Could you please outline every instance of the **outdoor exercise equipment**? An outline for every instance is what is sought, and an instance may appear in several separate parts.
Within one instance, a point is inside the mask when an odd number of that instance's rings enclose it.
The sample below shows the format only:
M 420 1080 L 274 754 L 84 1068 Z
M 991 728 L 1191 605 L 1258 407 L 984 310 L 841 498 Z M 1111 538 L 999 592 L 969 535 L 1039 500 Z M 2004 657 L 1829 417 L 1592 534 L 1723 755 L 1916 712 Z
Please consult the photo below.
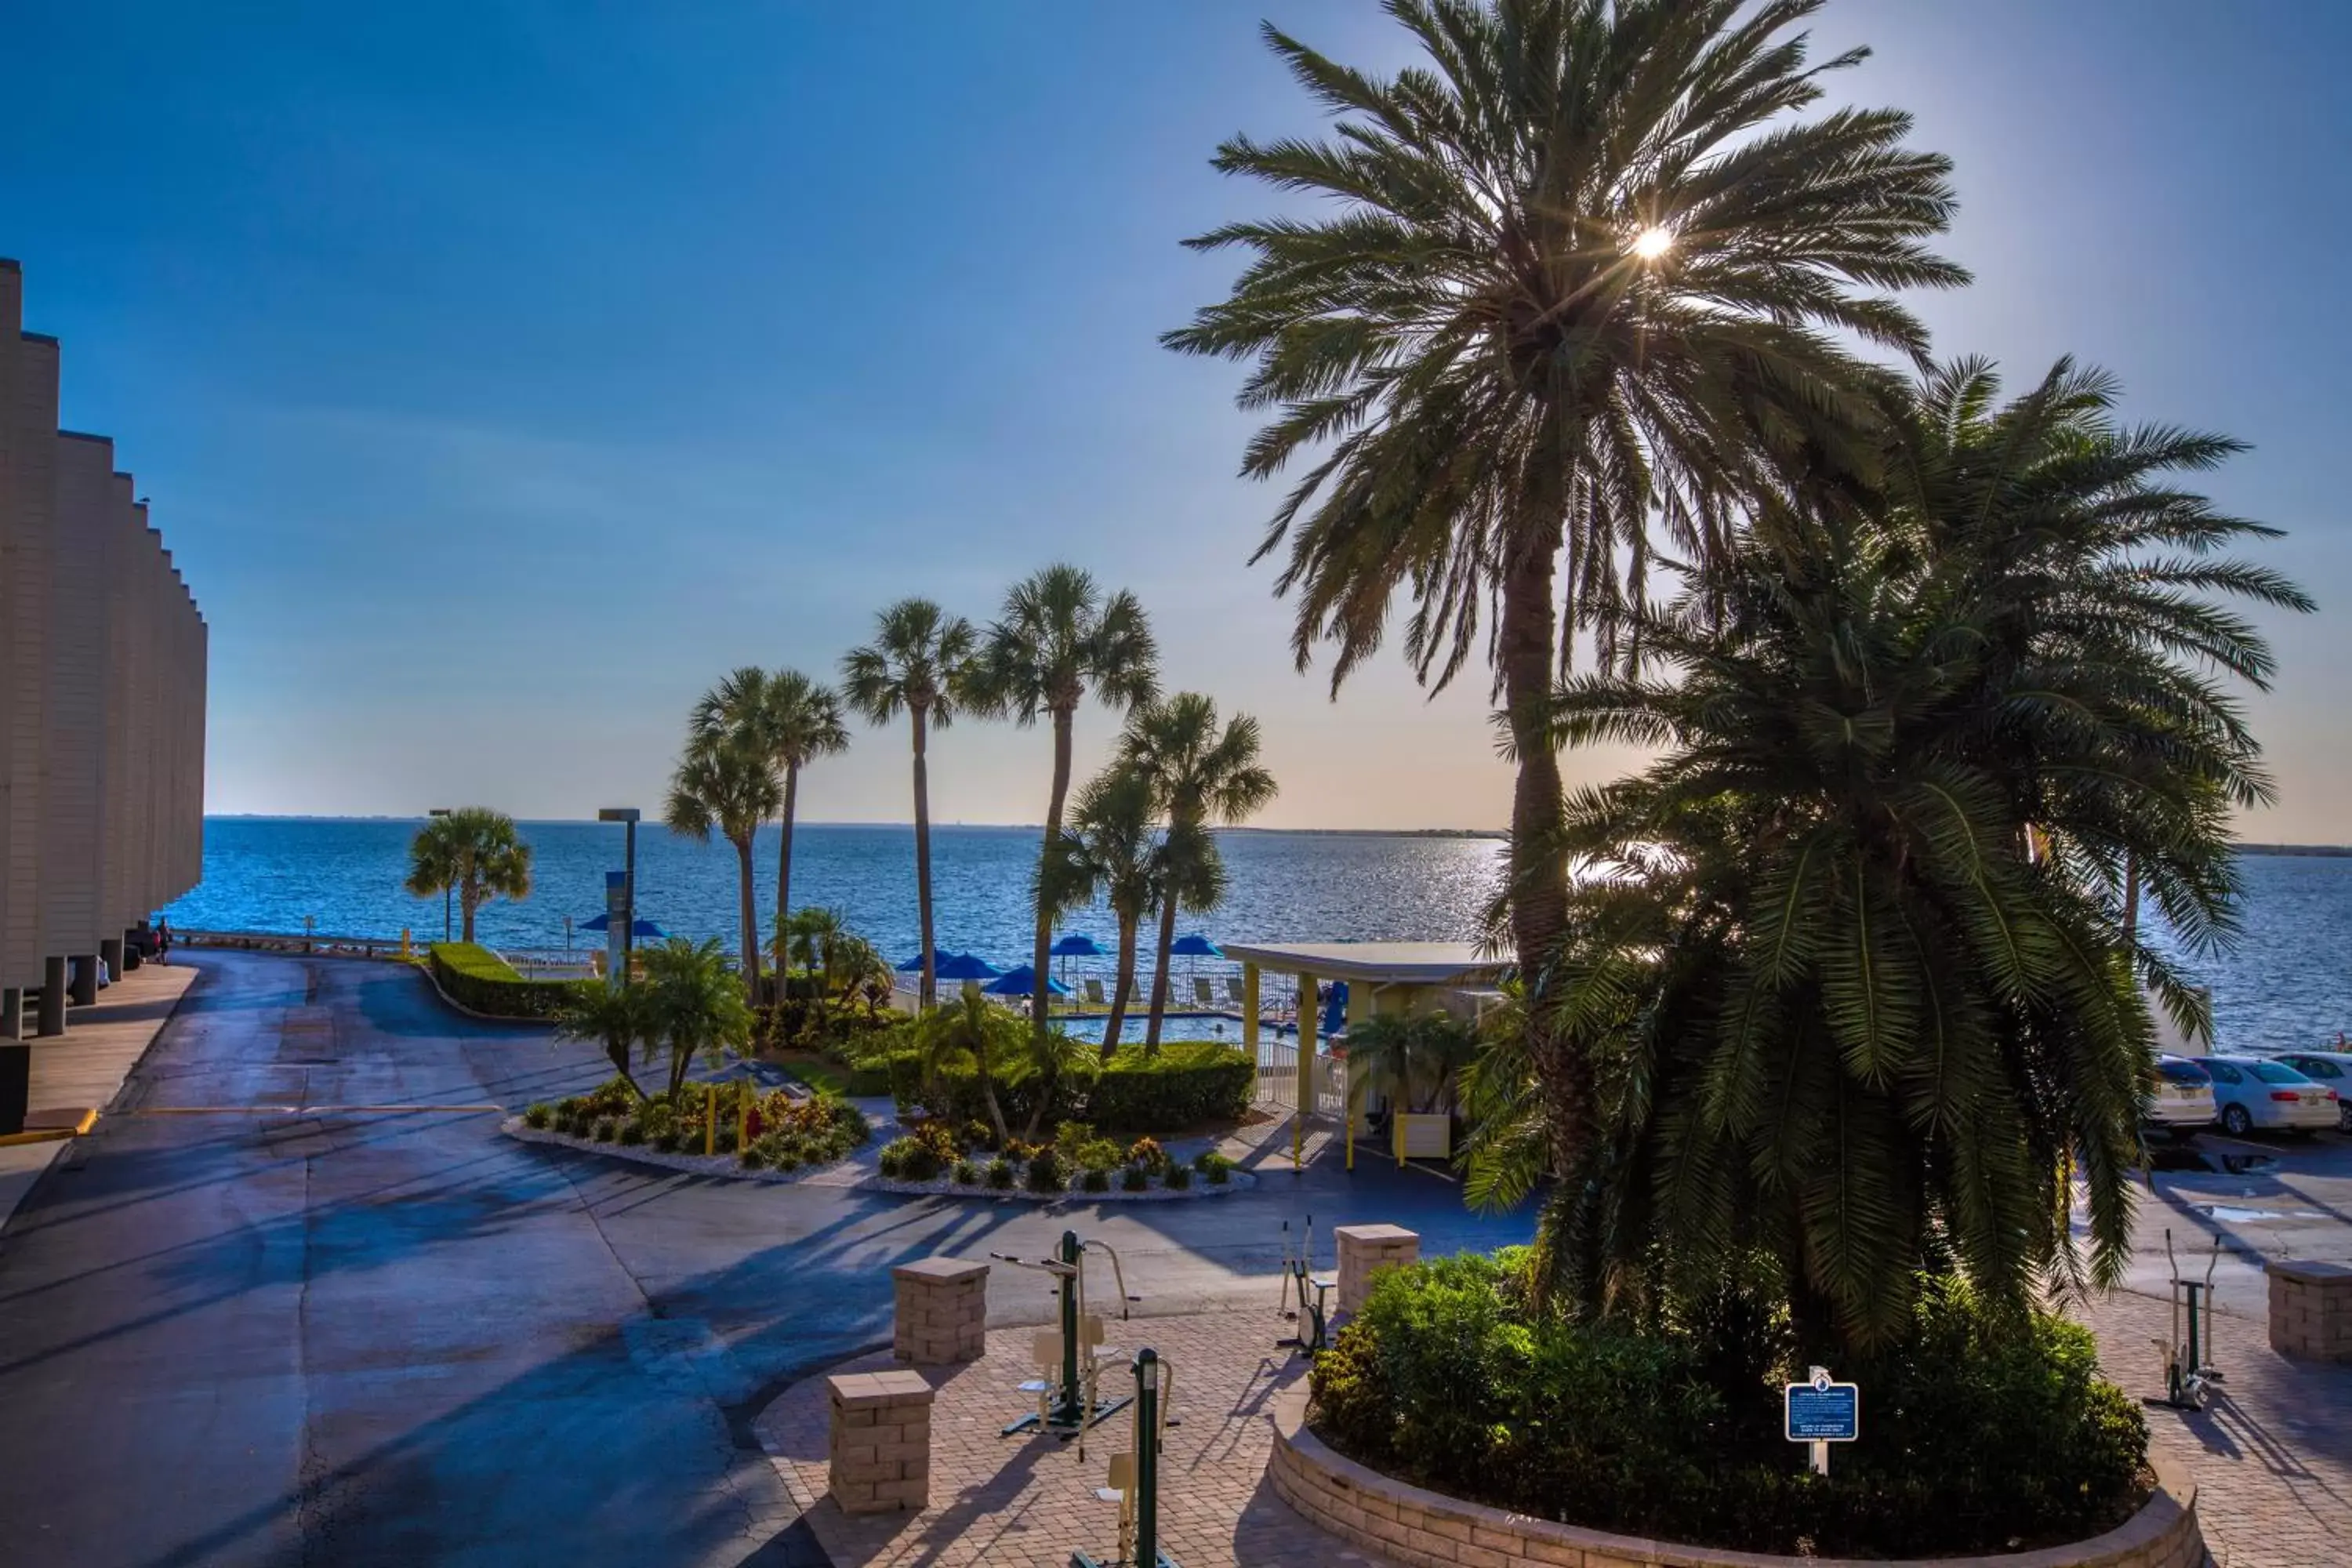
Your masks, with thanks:
M 1277 1348 L 1294 1348 L 1312 1356 L 1328 1348 L 1327 1299 L 1328 1291 L 1336 1287 L 1336 1278 L 1312 1274 L 1312 1215 L 1306 1216 L 1299 1251 L 1292 1253 L 1290 1224 L 1283 1220 L 1283 1316 L 1300 1324 L 1293 1334 L 1276 1342 Z
M 1058 1328 L 1034 1335 L 1033 1356 L 1040 1375 L 1019 1384 L 1019 1391 L 1035 1394 L 1038 1407 L 1001 1429 L 1003 1436 L 1028 1430 L 1052 1431 L 1066 1439 L 1129 1404 L 1129 1394 L 1105 1401 L 1097 1396 L 1101 1363 L 1118 1353 L 1105 1347 L 1105 1320 L 1087 1311 L 1086 1253 L 1097 1250 L 1108 1258 L 1113 1268 L 1123 1320 L 1132 1298 L 1127 1294 L 1118 1255 L 1108 1244 L 1093 1240 L 1082 1242 L 1072 1230 L 1064 1232 L 1055 1258 L 1034 1261 L 992 1252 L 993 1259 L 1045 1273 L 1056 1282 Z
M 2203 1281 L 2179 1277 L 2169 1226 L 2165 1233 L 2168 1263 L 2171 1275 L 2171 1316 L 2169 1339 L 2154 1342 L 2164 1358 L 2166 1392 L 2160 1403 L 2176 1409 L 2202 1410 L 2208 1402 L 2211 1386 L 2223 1381 L 2223 1373 L 2204 1363 L 2201 1312 L 2211 1311 L 2213 1277 L 2221 1248 L 2220 1237 L 2215 1238 Z
M 1167 1427 L 1176 1423 L 1168 1414 L 1174 1384 L 1172 1367 L 1149 1347 L 1139 1351 L 1131 1365 L 1135 1380 L 1132 1447 L 1110 1458 L 1108 1486 L 1096 1490 L 1097 1500 L 1119 1503 L 1119 1556 L 1114 1561 L 1129 1568 L 1179 1568 L 1157 1545 L 1158 1503 L 1157 1469 Z M 1073 1552 L 1069 1568 L 1110 1568 L 1110 1564 L 1082 1552 Z

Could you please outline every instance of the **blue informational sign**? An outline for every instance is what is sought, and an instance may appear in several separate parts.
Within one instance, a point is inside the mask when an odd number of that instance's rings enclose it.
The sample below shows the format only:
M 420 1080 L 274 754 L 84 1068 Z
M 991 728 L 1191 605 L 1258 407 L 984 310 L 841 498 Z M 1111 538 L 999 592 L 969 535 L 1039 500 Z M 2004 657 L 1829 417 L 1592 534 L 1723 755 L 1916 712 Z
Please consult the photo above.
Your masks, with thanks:
M 1785 1385 L 1785 1434 L 1791 1442 L 1853 1442 L 1858 1439 L 1859 1394 L 1857 1384 L 1832 1382 L 1823 1376 L 1808 1383 Z
M 614 922 L 620 922 L 625 918 L 627 911 L 627 876 L 624 871 L 608 871 L 606 875 L 606 912 Z

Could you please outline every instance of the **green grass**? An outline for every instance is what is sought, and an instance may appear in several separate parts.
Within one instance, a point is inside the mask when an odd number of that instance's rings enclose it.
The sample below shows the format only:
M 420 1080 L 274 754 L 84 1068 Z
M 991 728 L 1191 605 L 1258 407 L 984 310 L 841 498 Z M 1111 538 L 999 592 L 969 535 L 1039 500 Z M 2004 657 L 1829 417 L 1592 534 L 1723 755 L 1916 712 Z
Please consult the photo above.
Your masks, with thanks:
M 849 1070 L 841 1066 L 812 1054 L 793 1053 L 778 1058 L 778 1064 L 815 1090 L 845 1096 L 849 1093 Z

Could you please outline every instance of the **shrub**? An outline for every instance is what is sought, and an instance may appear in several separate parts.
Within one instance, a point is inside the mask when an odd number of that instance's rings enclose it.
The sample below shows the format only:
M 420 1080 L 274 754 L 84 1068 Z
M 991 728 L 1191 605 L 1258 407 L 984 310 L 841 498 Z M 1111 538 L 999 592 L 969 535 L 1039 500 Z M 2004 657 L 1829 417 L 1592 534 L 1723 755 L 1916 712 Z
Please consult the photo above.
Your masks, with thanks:
M 1164 1185 L 1169 1189 L 1181 1191 L 1189 1189 L 1193 1174 L 1192 1168 L 1184 1165 L 1171 1163 L 1164 1173 L 1161 1178 Z
M 533 1104 L 527 1109 L 523 1119 L 527 1127 L 541 1130 L 548 1128 L 553 1118 L 553 1108 L 549 1104 L 543 1102 Z
M 1193 1169 L 1203 1176 L 1210 1184 L 1220 1185 L 1228 1184 L 1236 1163 L 1213 1149 L 1202 1151 L 1192 1162 Z
M 1125 1168 L 1121 1177 L 1121 1187 L 1129 1192 L 1140 1192 L 1148 1189 L 1150 1180 L 1150 1173 L 1141 1165 L 1130 1164 Z
M 449 998 L 468 1010 L 498 1017 L 527 1019 L 551 1018 L 576 994 L 583 982 L 525 980 L 494 952 L 476 943 L 446 942 L 430 944 L 427 957 L 436 981 Z
M 1237 1120 L 1246 1112 L 1255 1089 L 1257 1067 L 1251 1056 L 1240 1047 L 1212 1041 L 1180 1041 L 1165 1043 L 1156 1057 L 1146 1057 L 1139 1047 L 1121 1047 L 1091 1081 L 1085 1093 L 1086 1116 L 1097 1126 L 1120 1128 L 1131 1132 L 1167 1133 L 1211 1121 Z
M 1108 1168 L 1088 1168 L 1084 1170 L 1080 1179 L 1080 1184 L 1084 1191 L 1090 1193 L 1104 1193 L 1108 1191 L 1110 1184 Z
M 961 1159 L 957 1162 L 950 1172 L 951 1180 L 959 1185 L 977 1185 L 981 1180 L 981 1168 L 969 1159 Z
M 916 1182 L 929 1181 L 939 1174 L 941 1165 L 940 1156 L 919 1138 L 903 1135 L 884 1147 L 879 1156 L 879 1173 L 891 1179 Z
M 961 1143 L 966 1151 L 995 1150 L 997 1141 L 991 1124 L 980 1120 L 968 1120 L 961 1130 Z
M 664 1131 L 652 1135 L 649 1140 L 649 1145 L 659 1152 L 677 1152 L 680 1147 L 680 1138 L 675 1131 Z
M 768 1156 L 757 1141 L 739 1152 L 739 1163 L 742 1168 L 755 1170 L 764 1167 L 768 1163 Z
M 1129 1163 L 1150 1174 L 1159 1174 L 1170 1167 L 1171 1160 L 1162 1145 L 1155 1139 L 1146 1136 L 1136 1140 L 1128 1149 L 1126 1157 Z
M 598 1142 L 611 1142 L 616 1136 L 618 1125 L 614 1118 L 604 1116 L 593 1120 L 590 1132 L 592 1140 Z
M 1525 1300 L 1523 1248 L 1491 1258 L 1468 1255 L 1382 1274 L 1364 1307 L 1310 1372 L 1318 1430 L 1349 1456 L 1454 1495 L 1585 1526 L 1743 1550 L 1869 1558 L 2000 1552 L 2011 1542 L 2086 1539 L 2115 1526 L 2137 1505 L 2147 1431 L 2136 1405 L 2098 1376 L 2089 1331 L 2052 1314 L 1996 1314 L 1954 1280 L 1923 1280 L 1910 1333 L 1898 1347 L 1849 1358 L 1840 1371 L 1865 1386 L 1871 1430 L 1825 1480 L 1794 1468 L 1779 1428 L 1779 1384 L 1794 1364 L 1785 1316 L 1764 1303 L 1770 1365 L 1748 1354 L 1722 1355 L 1708 1314 L 1664 1314 L 1645 1327 L 1542 1314 Z
M 1058 1193 L 1066 1190 L 1069 1181 L 1069 1174 L 1063 1157 L 1056 1150 L 1050 1147 L 1037 1151 L 1029 1160 L 1026 1171 L 1026 1184 L 1030 1190 L 1041 1193 Z
M 1107 1173 L 1121 1163 L 1121 1150 L 1115 1141 L 1106 1138 L 1096 1138 L 1065 1149 L 1065 1152 L 1075 1164 L 1084 1171 Z
M 992 1189 L 1003 1191 L 1011 1190 L 1015 1184 L 1015 1172 L 1013 1164 L 1009 1159 L 1000 1156 L 990 1162 L 985 1171 L 986 1184 Z
M 646 1134 L 644 1125 L 640 1120 L 633 1118 L 623 1122 L 618 1131 L 617 1142 L 623 1145 L 635 1146 L 644 1144 Z

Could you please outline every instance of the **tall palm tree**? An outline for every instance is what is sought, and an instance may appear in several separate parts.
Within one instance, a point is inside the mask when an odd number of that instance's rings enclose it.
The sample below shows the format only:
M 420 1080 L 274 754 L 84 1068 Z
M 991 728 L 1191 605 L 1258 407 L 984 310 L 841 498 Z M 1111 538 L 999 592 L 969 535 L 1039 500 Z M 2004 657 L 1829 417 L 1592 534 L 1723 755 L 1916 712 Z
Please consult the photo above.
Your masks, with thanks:
M 728 969 L 723 948 L 714 938 L 698 943 L 684 938 L 673 938 L 644 953 L 645 1040 L 649 1050 L 659 1044 L 668 1050 L 667 1093 L 675 1103 L 697 1056 L 713 1063 L 724 1047 L 742 1047 L 749 1039 L 752 1019 L 741 987 Z
M 1521 968 L 1538 991 L 1567 918 L 1567 866 L 1549 850 L 1564 800 L 1560 768 L 1543 730 L 1548 689 L 1582 628 L 1609 658 L 1631 657 L 1612 611 L 1643 596 L 1656 526 L 1684 559 L 1718 554 L 1793 432 L 1867 423 L 1834 332 L 1920 355 L 1925 330 L 1882 289 L 1959 285 L 1967 274 L 1924 247 L 1953 211 L 1947 159 L 1906 150 L 1907 115 L 1853 108 L 1813 116 L 1823 71 L 1858 64 L 1862 49 L 1809 68 L 1802 22 L 1817 0 L 1386 0 L 1428 59 L 1385 80 L 1343 66 L 1269 26 L 1266 41 L 1341 128 L 1326 140 L 1227 141 L 1214 166 L 1282 189 L 1336 198 L 1336 212 L 1230 223 L 1190 243 L 1250 254 L 1232 293 L 1163 340 L 1177 351 L 1254 361 L 1241 406 L 1276 411 L 1247 447 L 1243 472 L 1271 479 L 1304 447 L 1316 457 L 1276 510 L 1257 557 L 1288 547 L 1278 589 L 1298 594 L 1293 647 L 1302 668 L 1328 642 L 1335 687 L 1381 643 L 1392 598 L 1411 595 L 1404 648 L 1423 682 L 1444 685 L 1479 648 L 1481 609 L 1492 609 L 1486 655 L 1517 766 L 1512 810 L 1510 931 Z M 1568 1059 L 1538 1009 L 1530 1020 L 1560 1161 L 1590 1149 L 1592 1065 Z
M 976 643 L 975 630 L 964 617 L 949 616 L 930 600 L 909 596 L 880 611 L 874 641 L 851 651 L 842 659 L 843 696 L 852 709 L 874 724 L 885 724 L 905 712 L 910 730 L 921 966 L 919 999 L 927 1009 L 936 998 L 936 963 L 930 868 L 927 747 L 929 731 L 947 728 L 967 699 Z
M 1060 834 L 1071 775 L 1075 714 L 1090 689 L 1104 701 L 1129 711 L 1157 695 L 1157 647 L 1140 602 L 1128 591 L 1103 595 L 1089 573 L 1058 563 L 1039 571 L 1009 589 L 1001 615 L 987 631 L 976 667 L 975 692 L 992 711 L 1009 712 L 1023 728 L 1034 725 L 1043 714 L 1050 719 L 1054 746 L 1052 780 L 1039 865 L 1051 856 Z M 1041 1033 L 1047 1026 L 1049 994 L 1045 984 L 1052 940 L 1053 914 L 1042 900 L 1036 905 L 1032 972 L 1041 978 L 1031 997 L 1033 1025 Z
M 1237 714 L 1221 726 L 1214 700 L 1203 694 L 1187 692 L 1141 706 L 1132 713 L 1120 739 L 1119 763 L 1148 779 L 1157 807 L 1167 818 L 1171 842 L 1187 850 L 1186 875 L 1172 874 L 1160 889 L 1160 913 L 1146 1038 L 1146 1052 L 1157 1051 L 1167 1004 L 1171 953 L 1180 902 L 1197 908 L 1201 879 L 1213 875 L 1217 866 L 1208 827 L 1240 823 L 1272 802 L 1278 790 L 1274 775 L 1260 763 L 1261 731 L 1255 718 Z
M 781 942 L 790 913 L 790 883 L 800 771 L 820 757 L 842 753 L 850 743 L 838 699 L 832 689 L 794 669 L 770 671 L 746 666 L 733 671 L 698 702 L 689 724 L 696 742 L 735 734 L 764 754 L 781 782 L 780 834 L 774 929 Z
M 738 860 L 743 983 L 747 996 L 756 1000 L 761 990 L 760 929 L 755 905 L 752 847 L 759 826 L 776 812 L 781 795 L 763 752 L 740 737 L 723 736 L 709 742 L 690 742 L 674 773 L 665 807 L 665 823 L 673 832 L 707 843 L 714 830 L 734 847 Z
M 511 816 L 488 807 L 461 807 L 429 820 L 412 839 L 406 890 L 420 898 L 455 888 L 462 915 L 461 940 L 468 944 L 475 941 L 476 915 L 480 907 L 498 896 L 517 901 L 528 897 L 531 889 L 532 850 Z
M 1038 902 L 1055 920 L 1100 898 L 1108 904 L 1117 924 L 1117 973 L 1100 1050 L 1107 1060 L 1118 1046 L 1134 989 L 1137 949 L 1141 920 L 1159 904 L 1165 866 L 1158 807 L 1150 780 L 1136 770 L 1115 766 L 1094 777 L 1079 793 L 1069 819 L 1040 868 Z
M 1986 1293 L 2021 1303 L 2040 1285 L 2112 1284 L 2128 1261 L 2137 1116 L 2154 1051 L 2141 978 L 2193 1033 L 2206 1026 L 2196 997 L 2128 926 L 2120 868 L 2130 863 L 2191 950 L 2227 946 L 2236 931 L 2230 811 L 2271 798 L 2258 748 L 2217 670 L 2260 689 L 2272 666 L 2264 640 L 2220 597 L 2306 610 L 2310 601 L 2279 575 L 2214 552 L 2269 530 L 2220 515 L 2166 472 L 2207 468 L 2232 447 L 2212 437 L 2111 426 L 2112 388 L 2063 364 L 2032 395 L 2002 408 L 1989 368 L 1965 362 L 1891 395 L 1885 495 L 1769 516 L 1738 556 L 1696 571 L 1682 604 L 1647 617 L 1642 635 L 1675 679 L 1596 672 L 1561 684 L 1552 708 L 1558 741 L 1633 741 L 1665 753 L 1643 774 L 1578 796 L 1551 847 L 1615 869 L 1579 886 L 1574 940 L 1545 1003 L 1556 1030 L 1619 1066 L 1620 1146 L 1594 1232 L 1619 1269 L 1633 1269 L 1664 1234 L 1684 1267 L 1706 1270 L 1760 1244 L 1781 1258 L 1800 1322 L 1858 1346 L 1899 1331 L 1922 1261 L 1946 1254 Z M 2090 1257 L 2080 1258 L 2067 1217 L 2074 1182 L 2084 1194 Z

